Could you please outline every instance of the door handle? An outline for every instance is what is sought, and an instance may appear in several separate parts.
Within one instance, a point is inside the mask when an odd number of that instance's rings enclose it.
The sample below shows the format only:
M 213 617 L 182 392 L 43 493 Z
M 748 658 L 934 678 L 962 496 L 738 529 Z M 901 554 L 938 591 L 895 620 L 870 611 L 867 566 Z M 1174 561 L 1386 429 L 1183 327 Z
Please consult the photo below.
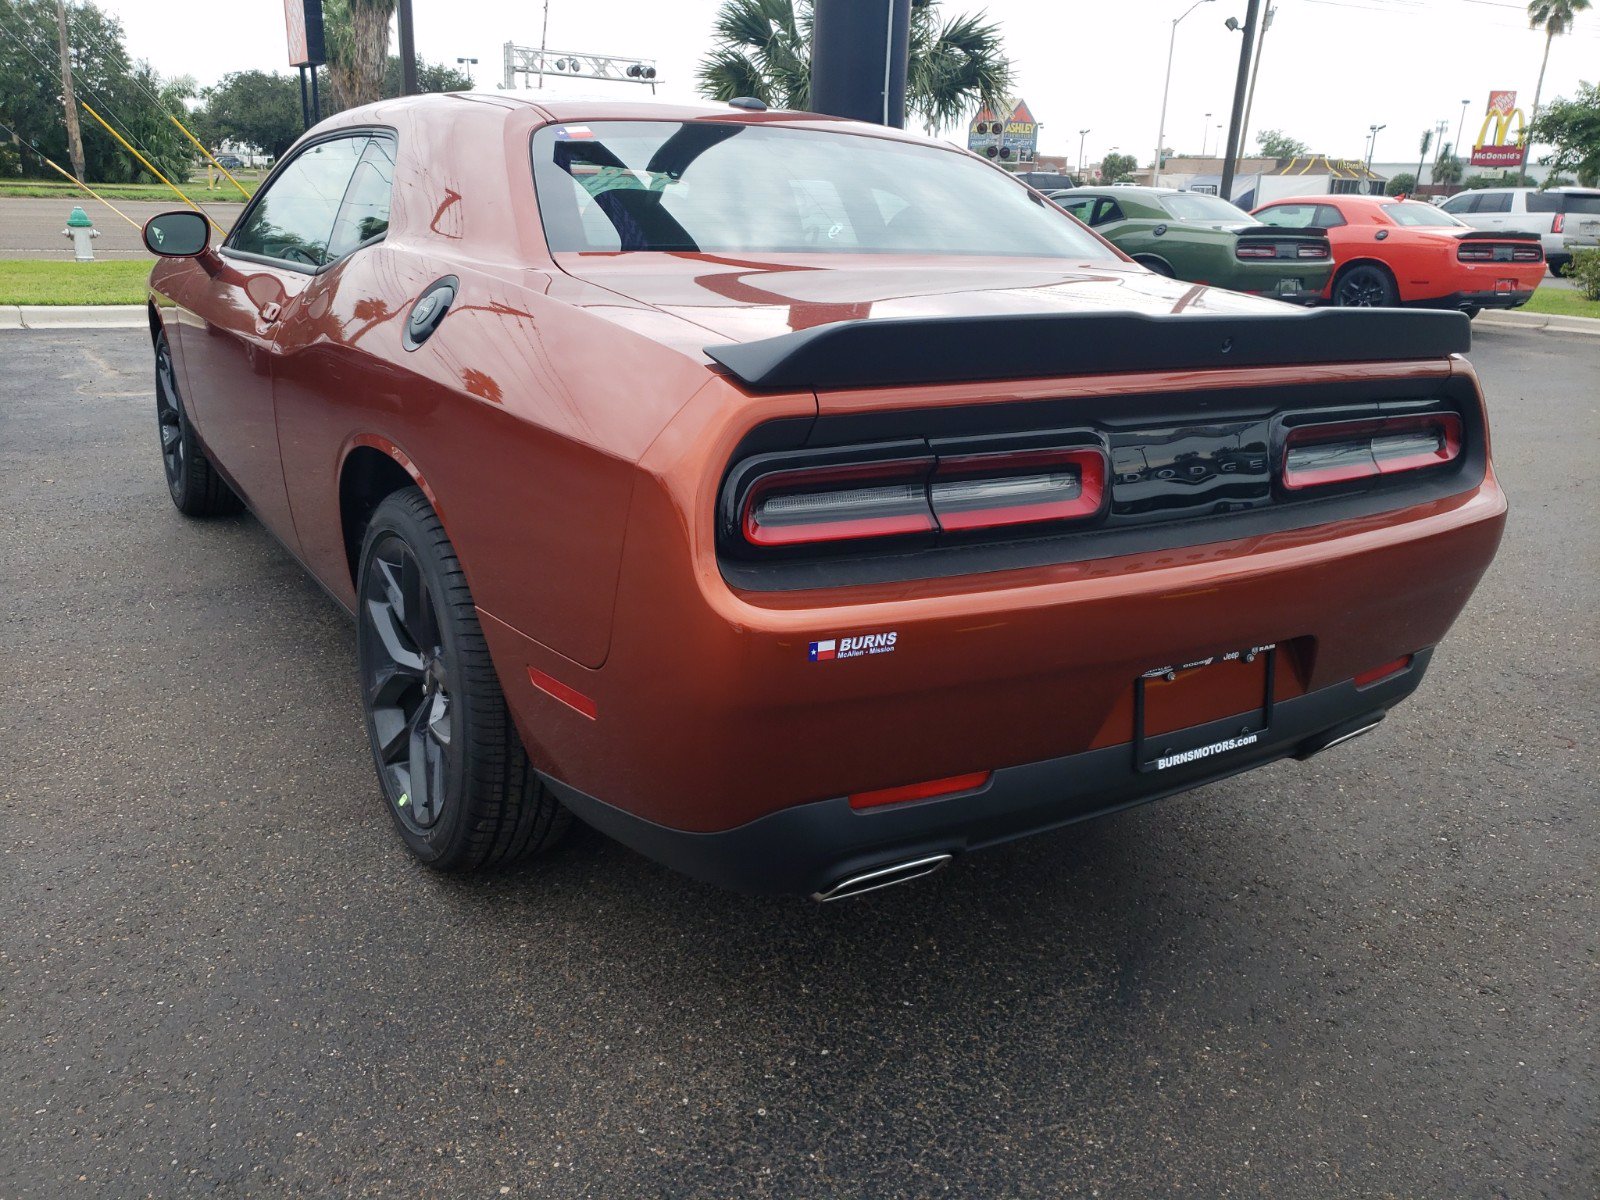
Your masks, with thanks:
M 261 307 L 260 314 L 262 321 L 268 324 L 275 323 L 281 315 L 283 309 L 277 302 L 269 302 Z

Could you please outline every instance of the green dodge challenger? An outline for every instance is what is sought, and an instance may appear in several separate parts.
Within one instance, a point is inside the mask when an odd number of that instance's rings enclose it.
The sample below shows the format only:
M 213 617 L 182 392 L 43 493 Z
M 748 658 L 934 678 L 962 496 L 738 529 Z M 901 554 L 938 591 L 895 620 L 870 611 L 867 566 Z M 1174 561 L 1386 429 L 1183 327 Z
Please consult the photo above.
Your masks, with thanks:
M 1233 204 L 1211 195 L 1160 188 L 1117 186 L 1098 188 L 1085 187 L 1049 192 L 1049 198 L 1138 262 L 1157 273 L 1189 281 L 1304 304 L 1315 304 L 1334 267 L 1329 241 L 1320 230 L 1293 231 L 1264 225 Z

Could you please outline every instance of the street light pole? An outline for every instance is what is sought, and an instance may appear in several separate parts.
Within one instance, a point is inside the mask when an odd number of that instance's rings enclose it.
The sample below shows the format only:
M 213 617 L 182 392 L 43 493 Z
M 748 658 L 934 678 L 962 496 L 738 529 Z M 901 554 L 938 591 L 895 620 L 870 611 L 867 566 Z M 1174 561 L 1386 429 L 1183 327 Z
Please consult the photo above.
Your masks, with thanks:
M 1240 144 L 1244 106 L 1260 16 L 1261 0 L 1248 0 L 1242 35 L 1240 53 L 1234 94 L 1230 113 L 1226 152 L 1219 192 L 1221 198 L 1230 202 L 1238 157 L 1242 148 Z
M 402 95 L 413 95 L 419 92 L 414 38 L 414 26 L 412 10 L 412 0 L 397 0 L 397 18 L 399 53 L 401 63 Z
M 1470 103 L 1470 99 L 1462 99 L 1462 109 L 1457 138 L 1455 142 L 1455 156 L 1460 160 L 1461 139 L 1464 135 L 1464 123 Z M 1463 163 L 1461 174 L 1458 178 L 1458 183 L 1465 179 L 1465 163 Z M 1447 183 L 1447 193 L 1449 188 Z
M 1093 131 L 1090 129 L 1080 129 L 1080 150 L 1078 175 L 1081 183 L 1084 176 L 1084 151 L 1085 141 L 1087 133 Z
M 1371 166 L 1375 150 L 1375 143 L 1377 134 L 1387 127 L 1382 124 L 1374 124 L 1369 127 L 1369 146 L 1366 159 L 1366 173 L 1371 176 Z
M 475 82 L 473 68 L 478 62 L 477 57 L 457 57 L 456 62 L 460 65 L 465 66 L 470 81 Z
M 1248 132 L 1251 122 L 1254 94 L 1266 35 L 1270 28 L 1277 10 L 1276 6 L 1269 3 L 1258 38 L 1251 73 L 1240 136 L 1239 152 L 1241 157 L 1246 156 L 1248 141 Z
M 1212 113 L 1208 111 L 1204 115 L 1204 121 L 1202 139 L 1201 158 L 1205 158 L 1211 124 L 1210 120 Z
M 1166 71 L 1157 143 L 1153 164 L 1151 186 L 1159 186 L 1159 174 L 1163 165 L 1165 142 L 1165 126 L 1177 27 L 1191 13 L 1202 4 L 1212 0 L 1197 0 L 1180 16 L 1172 20 L 1169 41 L 1169 53 Z

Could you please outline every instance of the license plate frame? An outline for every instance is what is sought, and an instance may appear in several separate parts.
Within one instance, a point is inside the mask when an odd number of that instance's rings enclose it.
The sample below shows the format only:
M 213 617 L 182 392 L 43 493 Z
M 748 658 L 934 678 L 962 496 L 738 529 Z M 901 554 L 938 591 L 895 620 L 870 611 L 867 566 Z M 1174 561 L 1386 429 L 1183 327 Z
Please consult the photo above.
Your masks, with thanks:
M 1159 772 L 1206 760 L 1257 744 L 1270 730 L 1274 711 L 1278 646 L 1272 643 L 1232 652 L 1189 663 L 1153 669 L 1142 674 L 1135 680 L 1133 757 L 1135 769 L 1141 773 Z M 1147 685 L 1154 681 L 1174 678 L 1177 672 L 1201 669 L 1241 658 L 1247 663 L 1265 655 L 1262 699 L 1259 709 L 1184 729 L 1152 735 L 1147 732 Z M 1223 721 L 1236 726 L 1230 733 L 1219 737 L 1216 726 Z

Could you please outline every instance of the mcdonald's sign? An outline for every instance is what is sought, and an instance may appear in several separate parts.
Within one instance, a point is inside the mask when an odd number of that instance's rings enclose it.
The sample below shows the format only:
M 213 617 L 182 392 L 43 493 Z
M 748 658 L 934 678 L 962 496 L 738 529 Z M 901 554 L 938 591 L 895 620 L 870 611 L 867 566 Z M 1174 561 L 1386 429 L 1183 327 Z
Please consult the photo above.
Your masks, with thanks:
M 1486 167 L 1516 167 L 1521 165 L 1526 126 L 1522 111 L 1516 107 L 1516 92 L 1500 90 L 1490 92 L 1485 115 L 1472 151 L 1471 165 Z M 1510 131 L 1514 120 L 1517 133 L 1512 137 Z

